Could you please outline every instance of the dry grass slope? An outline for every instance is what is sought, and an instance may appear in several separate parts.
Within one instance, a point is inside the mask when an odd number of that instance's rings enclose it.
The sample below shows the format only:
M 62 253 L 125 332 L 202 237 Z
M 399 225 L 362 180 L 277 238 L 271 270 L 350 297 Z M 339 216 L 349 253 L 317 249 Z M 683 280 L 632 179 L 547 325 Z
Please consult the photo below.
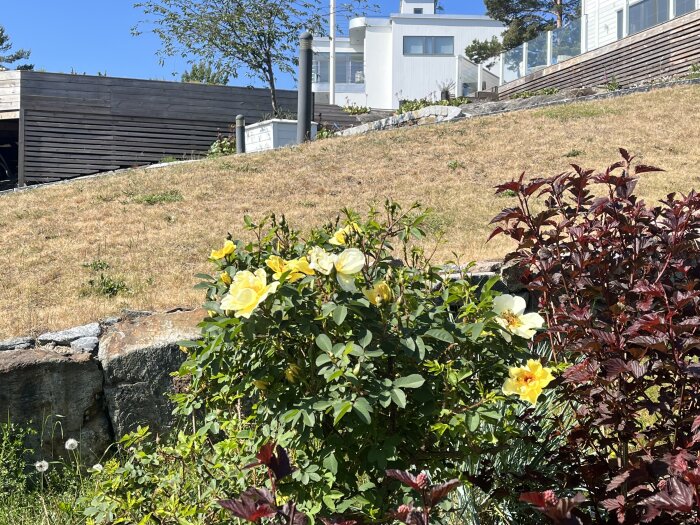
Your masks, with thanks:
M 331 218 L 345 205 L 365 212 L 369 203 L 381 203 L 386 196 L 406 204 L 418 200 L 436 211 L 433 227 L 446 230 L 445 240 L 436 253 L 437 260 L 450 260 L 454 251 L 462 261 L 501 257 L 509 247 L 504 241 L 484 242 L 490 231 L 489 220 L 512 199 L 493 196 L 493 186 L 525 171 L 532 176 L 562 172 L 571 161 L 598 169 L 617 159 L 616 147 L 623 146 L 640 155 L 644 163 L 662 166 L 667 172 L 645 175 L 638 188 L 647 199 L 655 200 L 672 191 L 688 191 L 700 182 L 700 86 L 655 91 L 611 100 L 510 114 L 436 126 L 409 128 L 344 139 L 325 140 L 300 147 L 238 158 L 227 157 L 155 170 L 141 170 L 0 196 L 0 338 L 70 326 L 113 314 L 123 309 L 162 309 L 178 305 L 197 305 L 202 299 L 192 274 L 209 269 L 206 259 L 210 249 L 219 246 L 228 231 L 239 237 L 244 213 L 259 217 L 269 212 L 283 213 L 302 230 Z M 109 279 L 97 284 L 107 291 L 122 284 L 129 290 L 111 298 L 91 290 L 87 283 L 102 273 Z M 95 264 L 93 269 L 84 266 L 99 260 L 110 266 Z

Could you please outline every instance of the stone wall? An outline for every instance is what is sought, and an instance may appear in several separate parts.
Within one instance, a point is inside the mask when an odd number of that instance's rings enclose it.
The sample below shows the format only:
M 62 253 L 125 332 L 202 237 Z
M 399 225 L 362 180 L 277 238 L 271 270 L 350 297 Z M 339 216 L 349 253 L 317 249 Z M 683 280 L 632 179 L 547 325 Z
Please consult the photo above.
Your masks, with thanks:
M 166 431 L 172 424 L 172 406 L 166 394 L 173 390 L 173 378 L 169 375 L 178 368 L 186 356 L 177 347 L 177 341 L 197 339 L 200 333 L 198 325 L 207 314 L 203 309 L 156 313 L 132 312 L 119 319 L 115 318 L 62 331 L 43 334 L 36 338 L 18 338 L 0 342 L 0 412 L 4 420 L 25 423 L 40 431 L 30 444 L 34 450 L 59 451 L 65 439 L 72 438 L 79 440 L 83 457 L 99 457 L 111 443 L 139 425 L 149 425 L 156 434 Z

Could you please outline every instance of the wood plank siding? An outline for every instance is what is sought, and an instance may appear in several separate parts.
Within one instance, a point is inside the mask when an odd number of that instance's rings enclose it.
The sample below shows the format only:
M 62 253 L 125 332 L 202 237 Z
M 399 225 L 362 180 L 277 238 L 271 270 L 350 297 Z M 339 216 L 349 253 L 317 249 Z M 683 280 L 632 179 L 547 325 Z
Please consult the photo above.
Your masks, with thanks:
M 700 9 L 692 12 L 552 66 L 547 67 L 499 87 L 499 98 L 507 98 L 519 92 L 535 90 L 547 87 L 565 88 L 602 85 L 610 81 L 613 77 L 623 86 L 662 76 L 686 73 L 691 65 L 700 63 Z
M 244 114 L 247 123 L 257 122 L 272 111 L 268 89 L 208 85 L 22 71 L 0 73 L 0 108 L 21 110 L 19 183 L 46 182 L 120 168 L 149 164 L 171 156 L 204 155 L 219 133 L 227 134 L 237 115 Z M 279 106 L 288 111 L 296 111 L 297 99 L 296 91 L 281 91 L 277 93 Z

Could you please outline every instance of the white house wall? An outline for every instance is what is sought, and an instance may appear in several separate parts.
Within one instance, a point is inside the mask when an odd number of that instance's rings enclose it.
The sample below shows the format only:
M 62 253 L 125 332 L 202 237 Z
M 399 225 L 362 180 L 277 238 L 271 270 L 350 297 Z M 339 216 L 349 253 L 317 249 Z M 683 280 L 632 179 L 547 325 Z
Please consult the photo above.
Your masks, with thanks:
M 475 39 L 488 40 L 495 36 L 499 37 L 503 30 L 501 23 L 483 19 L 466 20 L 443 17 L 434 20 L 434 24 L 427 24 L 418 18 L 396 17 L 393 21 L 393 65 L 392 74 L 393 80 L 391 108 L 397 108 L 400 99 L 439 98 L 439 83 L 455 81 L 455 56 L 462 55 L 466 46 Z M 454 36 L 454 56 L 403 56 L 403 36 Z M 461 94 L 461 86 L 455 86 L 458 94 Z
M 625 0 L 587 0 L 586 5 L 586 11 L 588 15 L 588 45 L 590 49 L 596 48 L 613 42 L 617 40 L 617 11 L 623 9 L 625 4 Z
M 365 52 L 364 56 L 366 105 L 375 108 L 388 109 L 399 106 L 393 105 L 392 64 L 392 32 L 390 26 L 376 27 L 368 26 L 365 41 Z

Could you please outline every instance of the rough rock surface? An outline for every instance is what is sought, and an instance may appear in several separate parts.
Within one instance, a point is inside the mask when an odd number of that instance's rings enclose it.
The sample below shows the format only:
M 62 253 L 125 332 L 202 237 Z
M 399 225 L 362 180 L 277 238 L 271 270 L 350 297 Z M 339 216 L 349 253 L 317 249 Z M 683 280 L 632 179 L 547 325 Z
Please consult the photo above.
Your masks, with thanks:
M 103 408 L 102 391 L 103 376 L 96 361 L 88 354 L 60 354 L 44 348 L 33 348 L 0 352 L 0 413 L 5 420 L 9 415 L 11 421 L 22 423 L 32 422 L 32 428 L 45 428 L 44 434 L 35 436 L 29 444 L 37 456 L 41 455 L 39 444 L 49 450 L 53 447 L 59 450 L 64 439 L 73 438 L 80 442 L 83 457 L 99 456 L 111 442 L 110 423 Z
M 161 433 L 168 429 L 172 422 L 172 404 L 164 394 L 173 390 L 173 380 L 170 373 L 178 369 L 185 357 L 176 344 L 179 340 L 198 339 L 200 331 L 197 325 L 206 315 L 206 311 L 200 310 L 165 313 L 125 320 L 112 326 L 101 340 L 98 355 L 104 374 L 104 392 L 115 436 L 119 438 L 139 425 L 148 424 L 155 433 Z
M 19 337 L 0 341 L 0 351 L 12 350 L 21 349 L 25 349 L 34 346 L 34 339 L 30 337 Z
M 412 111 L 371 122 L 355 127 L 344 130 L 338 133 L 339 135 L 346 136 L 361 134 L 366 132 L 392 128 L 413 124 L 423 124 L 443 122 L 456 119 L 461 116 L 462 112 L 461 108 L 452 106 L 429 106 L 416 111 Z
M 40 335 L 36 340 L 41 344 L 45 344 L 54 343 L 58 345 L 70 345 L 70 343 L 78 339 L 88 337 L 99 337 L 101 330 L 99 323 L 93 323 L 56 332 L 51 332 Z
M 70 343 L 70 346 L 73 351 L 80 352 L 85 352 L 90 353 L 94 352 L 97 348 L 99 343 L 99 337 L 84 337 L 79 339 L 75 340 Z

